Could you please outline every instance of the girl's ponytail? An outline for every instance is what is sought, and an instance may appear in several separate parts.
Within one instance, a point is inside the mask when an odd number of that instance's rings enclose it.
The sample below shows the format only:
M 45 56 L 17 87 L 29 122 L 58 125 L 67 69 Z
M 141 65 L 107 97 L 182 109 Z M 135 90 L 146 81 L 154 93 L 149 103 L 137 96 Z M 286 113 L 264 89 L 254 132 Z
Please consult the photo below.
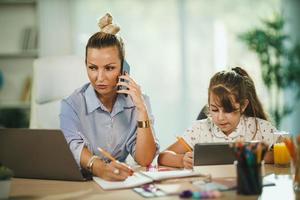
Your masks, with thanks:
M 232 68 L 232 70 L 238 74 L 243 77 L 247 92 L 247 98 L 249 102 L 249 104 L 246 109 L 245 111 L 245 115 L 247 116 L 256 117 L 266 120 L 268 120 L 268 118 L 266 114 L 263 109 L 262 105 L 259 99 L 258 98 L 253 80 L 245 70 L 239 67 Z

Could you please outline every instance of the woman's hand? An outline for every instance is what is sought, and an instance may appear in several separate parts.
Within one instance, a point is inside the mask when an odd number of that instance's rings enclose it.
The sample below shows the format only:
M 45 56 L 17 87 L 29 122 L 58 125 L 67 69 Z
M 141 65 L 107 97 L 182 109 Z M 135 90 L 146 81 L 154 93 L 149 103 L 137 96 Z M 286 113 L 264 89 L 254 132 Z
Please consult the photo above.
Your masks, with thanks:
M 124 163 L 120 163 L 119 161 L 114 161 L 107 164 L 99 160 L 101 162 L 95 162 L 93 166 L 93 173 L 97 176 L 109 181 L 123 181 L 133 174 L 133 170 L 128 166 Z
M 183 164 L 184 168 L 188 169 L 192 169 L 193 167 L 193 152 L 186 152 L 184 155 L 183 160 Z
M 145 103 L 143 98 L 140 86 L 126 73 L 126 75 L 122 75 L 118 77 L 121 79 L 127 80 L 125 81 L 119 81 L 117 84 L 117 86 L 124 86 L 128 88 L 129 89 L 126 89 L 118 90 L 117 93 L 127 94 L 130 95 L 136 107 L 139 111 L 145 111 L 146 109 Z

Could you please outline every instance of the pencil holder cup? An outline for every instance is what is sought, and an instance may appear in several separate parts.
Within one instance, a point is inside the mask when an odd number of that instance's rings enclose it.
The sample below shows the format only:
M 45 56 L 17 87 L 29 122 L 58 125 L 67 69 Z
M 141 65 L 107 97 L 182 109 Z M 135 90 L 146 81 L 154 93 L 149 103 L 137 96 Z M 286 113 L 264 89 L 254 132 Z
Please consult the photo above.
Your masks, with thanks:
M 262 192 L 262 173 L 261 164 L 246 165 L 237 163 L 237 193 L 243 195 L 260 195 Z

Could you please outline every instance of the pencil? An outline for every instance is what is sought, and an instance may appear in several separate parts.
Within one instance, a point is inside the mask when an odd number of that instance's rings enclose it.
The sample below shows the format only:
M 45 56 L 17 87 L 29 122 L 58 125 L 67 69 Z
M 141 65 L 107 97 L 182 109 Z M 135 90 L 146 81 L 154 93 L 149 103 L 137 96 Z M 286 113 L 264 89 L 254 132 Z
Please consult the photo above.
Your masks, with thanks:
M 103 149 L 99 147 L 98 146 L 98 150 L 106 157 L 112 161 L 117 161 L 112 155 Z M 134 170 L 130 168 L 132 167 L 130 167 L 125 164 L 126 167 L 130 169 L 131 173 L 131 175 L 135 175 L 133 174 Z
M 108 158 L 112 161 L 116 161 L 116 160 L 111 154 L 99 147 L 98 148 L 98 149 L 104 156 Z
M 261 143 L 259 143 L 256 149 L 257 163 L 257 164 L 261 163 L 261 160 L 262 156 L 261 158 L 262 152 L 262 148 Z
M 176 136 L 177 139 L 179 143 L 181 143 L 188 152 L 192 152 L 193 150 L 191 148 L 185 141 L 182 137 Z

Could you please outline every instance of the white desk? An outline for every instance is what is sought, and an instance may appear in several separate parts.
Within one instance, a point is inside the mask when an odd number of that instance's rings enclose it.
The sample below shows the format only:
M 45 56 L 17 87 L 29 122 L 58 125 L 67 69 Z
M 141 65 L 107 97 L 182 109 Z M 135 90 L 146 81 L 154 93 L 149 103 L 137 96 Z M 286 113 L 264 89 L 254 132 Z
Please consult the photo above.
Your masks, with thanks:
M 127 199 L 129 200 L 146 199 L 141 196 L 130 189 L 107 191 L 102 190 L 96 183 L 92 181 L 82 182 L 60 181 L 46 180 L 24 179 L 15 178 L 17 179 L 13 179 L 11 188 L 10 199 L 40 199 L 44 200 L 77 199 L 101 199 L 105 200 L 116 199 Z M 292 189 L 292 182 L 291 178 L 288 174 L 290 169 L 286 168 L 277 168 L 272 165 L 266 165 L 265 170 L 267 174 L 272 173 L 278 174 L 274 178 L 276 186 L 264 187 L 263 192 L 260 199 L 273 200 L 279 199 L 286 200 L 295 199 L 296 195 Z M 258 196 L 245 196 L 237 195 L 235 191 L 222 192 L 224 193 L 222 199 L 258 199 Z M 177 196 L 166 196 L 168 197 L 152 198 L 158 200 L 167 199 L 165 200 L 181 199 Z M 192 183 L 190 187 L 193 187 Z

